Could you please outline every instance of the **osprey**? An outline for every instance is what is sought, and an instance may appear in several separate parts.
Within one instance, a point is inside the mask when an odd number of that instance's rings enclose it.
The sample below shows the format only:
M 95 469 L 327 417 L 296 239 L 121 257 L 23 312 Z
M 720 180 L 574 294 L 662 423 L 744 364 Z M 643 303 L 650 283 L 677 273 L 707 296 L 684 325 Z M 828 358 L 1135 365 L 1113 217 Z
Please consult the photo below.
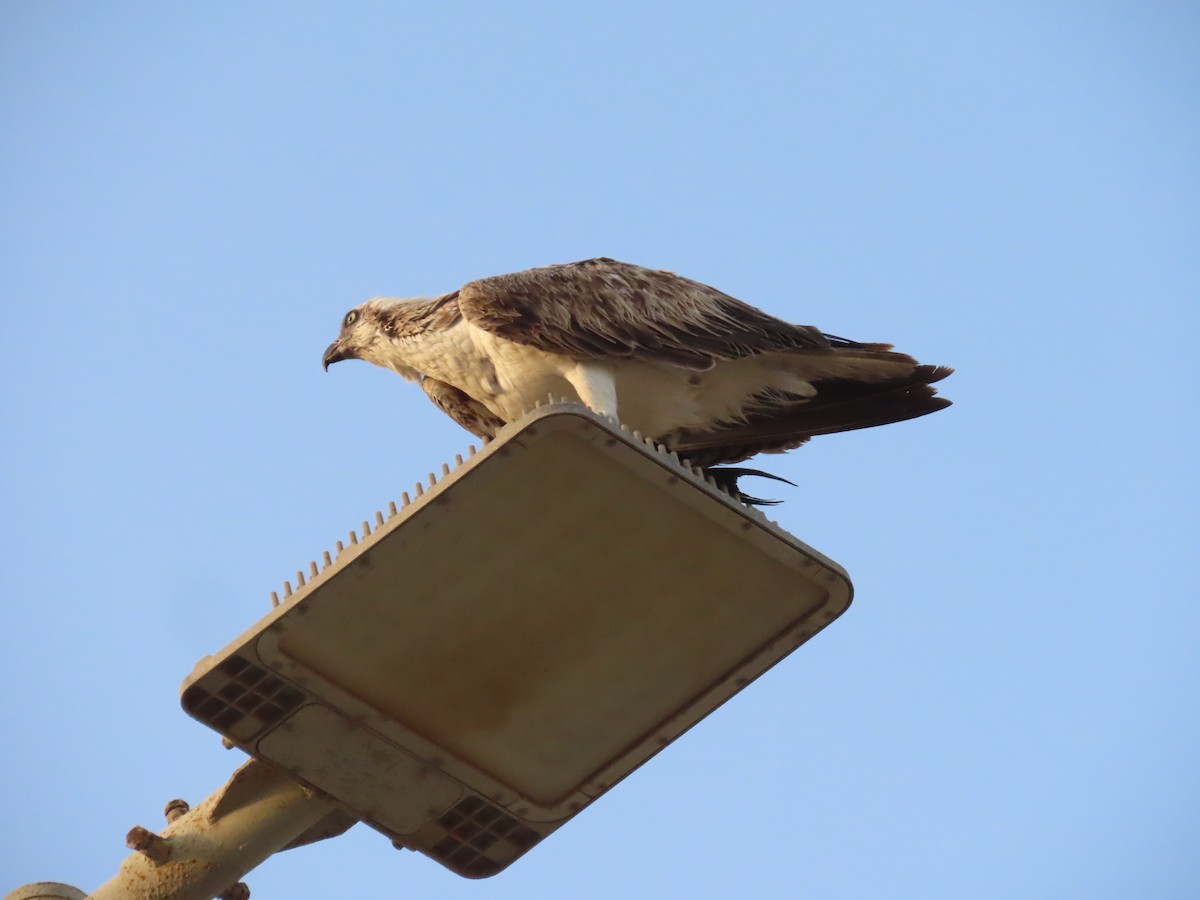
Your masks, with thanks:
M 953 372 L 951 368 L 921 364 L 887 344 L 857 342 L 823 333 L 812 326 L 789 324 L 706 285 L 668 272 L 601 258 L 479 279 L 434 299 L 373 298 L 345 314 L 339 336 L 324 352 L 323 365 L 354 357 L 392 370 L 421 387 L 434 403 L 470 432 L 486 438 L 551 396 L 578 401 L 671 448 L 694 465 L 705 467 L 744 460 L 758 453 L 792 450 L 813 436 L 885 424 L 921 416 L 951 405 L 930 386 Z

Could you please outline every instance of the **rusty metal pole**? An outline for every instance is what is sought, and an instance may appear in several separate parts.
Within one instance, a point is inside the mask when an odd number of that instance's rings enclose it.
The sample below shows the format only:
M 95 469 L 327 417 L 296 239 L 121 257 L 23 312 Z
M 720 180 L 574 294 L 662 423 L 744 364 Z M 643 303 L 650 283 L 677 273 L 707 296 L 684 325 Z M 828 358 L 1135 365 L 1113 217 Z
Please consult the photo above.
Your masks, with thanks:
M 286 846 L 336 809 L 332 803 L 315 795 L 263 763 L 252 759 L 238 770 L 226 785 L 188 812 L 176 816 L 160 835 L 137 826 L 129 833 L 128 844 L 137 851 L 125 859 L 116 876 L 86 896 L 91 900 L 212 900 L 233 888 L 243 875 Z

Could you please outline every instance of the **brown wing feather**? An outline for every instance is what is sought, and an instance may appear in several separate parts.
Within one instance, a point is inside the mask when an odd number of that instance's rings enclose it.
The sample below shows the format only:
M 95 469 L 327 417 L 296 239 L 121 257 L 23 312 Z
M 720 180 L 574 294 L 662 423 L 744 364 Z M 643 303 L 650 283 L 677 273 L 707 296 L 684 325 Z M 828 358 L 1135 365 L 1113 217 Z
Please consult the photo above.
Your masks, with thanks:
M 663 438 L 668 445 L 694 465 L 708 466 L 741 461 L 762 452 L 780 452 L 797 448 L 813 436 L 889 424 L 925 415 L 950 406 L 952 401 L 937 396 L 932 384 L 950 375 L 954 370 L 943 366 L 919 365 L 907 377 L 883 383 L 829 380 L 818 384 L 818 395 L 809 401 L 783 397 L 762 398 L 762 405 L 742 422 L 706 431 L 681 431 Z
M 559 354 L 587 358 L 638 357 L 700 370 L 711 368 L 717 359 L 738 359 L 764 352 L 804 348 L 828 348 L 830 343 L 816 328 L 788 324 L 706 285 L 671 273 L 604 258 L 600 258 L 491 277 L 468 283 L 460 290 L 459 303 L 467 321 L 510 340 Z
M 492 439 L 499 428 L 503 427 L 506 423 L 464 392 L 453 386 L 429 377 L 421 378 L 420 386 L 431 400 L 444 412 L 462 427 L 479 437 Z

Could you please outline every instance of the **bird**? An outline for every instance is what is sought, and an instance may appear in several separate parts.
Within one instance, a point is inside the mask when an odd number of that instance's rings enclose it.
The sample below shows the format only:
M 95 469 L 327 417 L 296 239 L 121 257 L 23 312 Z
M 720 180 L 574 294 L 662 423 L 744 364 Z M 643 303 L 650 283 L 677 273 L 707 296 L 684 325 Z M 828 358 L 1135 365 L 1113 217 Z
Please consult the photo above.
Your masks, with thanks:
M 322 366 L 356 358 L 390 370 L 419 385 L 432 402 L 469 432 L 486 439 L 551 396 L 582 404 L 668 447 L 689 463 L 712 473 L 727 486 L 759 470 L 719 468 L 757 455 L 794 450 L 815 436 L 888 424 L 926 415 L 951 405 L 932 385 L 953 373 L 950 367 L 924 364 L 884 343 L 863 343 L 826 333 L 813 326 L 790 324 L 703 283 L 665 271 L 602 257 L 477 279 L 450 293 L 431 298 L 374 297 L 346 312 L 338 336 L 323 353 Z M 735 491 L 745 502 L 763 501 Z

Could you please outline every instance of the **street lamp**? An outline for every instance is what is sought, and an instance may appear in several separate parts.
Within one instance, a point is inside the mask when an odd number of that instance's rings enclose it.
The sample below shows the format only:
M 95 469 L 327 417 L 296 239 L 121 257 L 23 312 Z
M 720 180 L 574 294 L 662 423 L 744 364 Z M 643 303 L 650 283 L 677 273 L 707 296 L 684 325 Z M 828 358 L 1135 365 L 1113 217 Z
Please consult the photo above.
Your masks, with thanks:
M 405 496 L 296 578 L 269 614 L 217 654 L 202 659 L 181 689 L 184 710 L 260 761 L 271 788 L 292 792 L 275 804 L 294 834 L 274 836 L 275 849 L 335 834 L 357 819 L 466 877 L 488 877 L 515 861 L 674 739 L 840 615 L 849 605 L 852 585 L 840 567 L 725 493 L 674 455 L 577 405 L 550 404 L 501 431 L 496 439 Z M 182 860 L 154 860 L 140 847 L 139 870 L 160 872 Z M 234 868 L 243 873 L 263 858 L 261 848 Z M 202 896 L 165 892 L 103 896 Z

